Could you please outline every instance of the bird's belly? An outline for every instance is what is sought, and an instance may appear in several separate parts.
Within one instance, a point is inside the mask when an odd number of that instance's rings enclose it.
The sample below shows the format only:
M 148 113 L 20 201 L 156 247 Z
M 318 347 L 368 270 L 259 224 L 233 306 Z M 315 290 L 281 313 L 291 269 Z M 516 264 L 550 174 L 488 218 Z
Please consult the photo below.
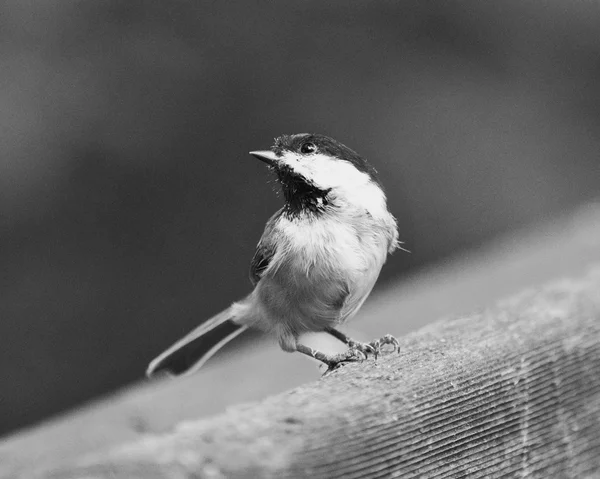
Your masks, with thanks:
M 315 225 L 290 232 L 284 247 L 275 255 L 269 269 L 256 287 L 267 328 L 283 328 L 295 334 L 310 331 L 319 331 L 344 321 L 355 313 L 369 294 L 378 276 L 387 253 L 387 246 L 372 234 L 361 236 L 352 227 L 340 225 L 328 225 L 325 221 Z

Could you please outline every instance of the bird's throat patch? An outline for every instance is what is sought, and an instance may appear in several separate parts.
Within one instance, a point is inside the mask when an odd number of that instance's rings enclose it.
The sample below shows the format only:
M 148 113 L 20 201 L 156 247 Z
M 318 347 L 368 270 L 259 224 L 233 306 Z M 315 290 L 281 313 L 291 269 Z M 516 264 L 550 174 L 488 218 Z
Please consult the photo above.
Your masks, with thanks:
M 317 187 L 308 181 L 302 176 L 296 173 L 291 168 L 285 167 L 276 171 L 285 199 L 286 203 L 284 207 L 284 212 L 291 216 L 296 216 L 303 213 L 318 214 L 323 212 L 328 203 L 328 196 L 330 189 L 324 190 Z

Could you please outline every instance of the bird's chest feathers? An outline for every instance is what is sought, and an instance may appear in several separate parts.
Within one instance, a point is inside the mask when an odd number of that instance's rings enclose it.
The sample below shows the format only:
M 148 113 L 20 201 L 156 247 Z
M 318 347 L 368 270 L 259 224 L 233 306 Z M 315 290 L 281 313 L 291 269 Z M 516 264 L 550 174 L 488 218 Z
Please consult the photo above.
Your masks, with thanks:
M 340 221 L 325 214 L 317 218 L 298 218 L 294 219 L 282 218 L 280 225 L 280 231 L 283 241 L 283 245 L 281 261 L 296 273 L 301 273 L 308 276 L 319 275 L 331 276 L 343 272 L 347 273 L 351 272 L 360 273 L 372 268 L 373 262 L 383 261 L 385 254 L 380 258 L 382 249 L 376 243 L 376 239 L 370 232 L 358 227 L 358 221 Z

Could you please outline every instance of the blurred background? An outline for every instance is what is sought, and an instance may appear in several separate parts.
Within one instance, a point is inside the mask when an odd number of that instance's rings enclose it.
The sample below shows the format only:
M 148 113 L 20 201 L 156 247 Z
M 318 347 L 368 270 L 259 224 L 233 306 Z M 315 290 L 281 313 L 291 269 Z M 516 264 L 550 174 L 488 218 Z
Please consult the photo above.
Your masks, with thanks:
M 543 220 L 596 196 L 600 179 L 600 6 L 594 2 L 468 1 L 293 2 L 87 1 L 7 2 L 0 5 L 0 83 L 0 280 L 0 434 L 7 433 L 142 378 L 147 362 L 199 322 L 251 290 L 246 273 L 266 219 L 282 204 L 270 173 L 246 152 L 268 147 L 280 133 L 319 132 L 335 137 L 368 158 L 380 171 L 409 254 L 396 253 L 383 270 L 381 284 L 526 224 Z

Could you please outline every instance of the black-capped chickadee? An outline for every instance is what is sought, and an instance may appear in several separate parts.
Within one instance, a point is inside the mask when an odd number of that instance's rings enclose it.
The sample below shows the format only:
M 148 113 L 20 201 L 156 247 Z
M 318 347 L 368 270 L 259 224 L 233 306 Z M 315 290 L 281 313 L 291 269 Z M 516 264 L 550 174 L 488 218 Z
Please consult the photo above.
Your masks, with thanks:
M 333 139 L 319 134 L 281 135 L 270 150 L 249 152 L 253 156 L 266 163 L 277 175 L 286 204 L 269 219 L 251 262 L 250 277 L 254 290 L 246 297 L 202 324 L 151 362 L 147 371 L 148 376 L 164 370 L 173 374 L 189 373 L 196 370 L 223 345 L 249 327 L 255 327 L 273 334 L 284 351 L 297 351 L 315 358 L 334 368 L 340 363 L 364 359 L 369 352 L 377 355 L 382 344 L 391 344 L 396 350 L 398 342 L 389 335 L 368 344 L 353 340 L 334 328 L 355 314 L 371 292 L 387 256 L 399 246 L 396 220 L 388 210 L 385 193 L 373 167 L 354 151 Z M 344 342 L 351 348 L 345 353 L 330 355 L 305 346 L 297 340 L 302 333 L 324 331 Z

